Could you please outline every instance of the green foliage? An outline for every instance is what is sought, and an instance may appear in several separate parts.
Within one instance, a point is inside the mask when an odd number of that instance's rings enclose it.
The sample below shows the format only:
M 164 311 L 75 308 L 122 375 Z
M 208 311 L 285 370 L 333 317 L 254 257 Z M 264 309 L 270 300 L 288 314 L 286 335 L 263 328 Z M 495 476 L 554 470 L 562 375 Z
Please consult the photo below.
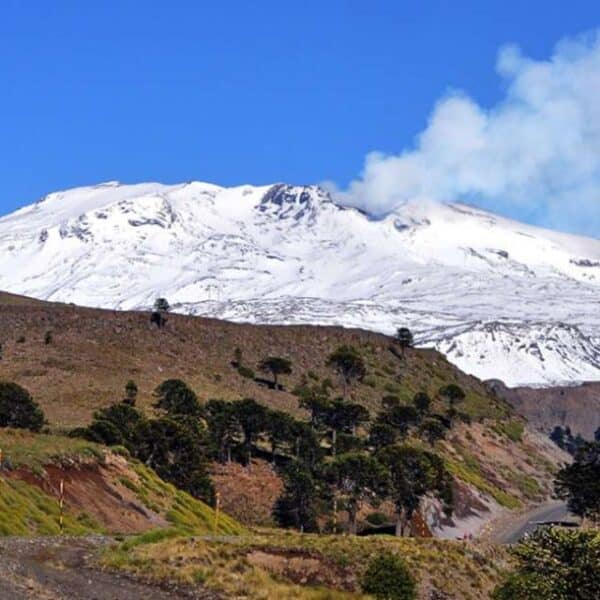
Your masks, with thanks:
M 168 312 L 170 309 L 170 305 L 166 298 L 162 297 L 160 297 L 155 300 L 154 305 L 154 310 L 162 312 Z
M 237 442 L 241 437 L 241 432 L 240 427 L 235 415 L 235 408 L 233 403 L 222 400 L 212 399 L 206 405 L 206 409 L 209 435 L 211 442 L 212 449 L 216 459 L 221 462 L 230 461 L 232 457 L 232 449 Z
M 432 446 L 438 441 L 444 439 L 448 430 L 444 424 L 439 419 L 432 417 L 423 420 L 419 427 L 419 434 L 424 439 Z
M 566 466 L 557 473 L 555 484 L 555 490 L 558 496 L 567 500 L 570 512 L 579 516 L 588 518 L 594 521 L 600 522 L 600 442 L 592 442 L 583 445 L 578 451 L 572 464 Z
M 284 488 L 274 507 L 273 515 L 280 526 L 285 527 L 293 527 L 302 531 L 310 531 L 316 528 L 318 493 L 317 484 L 310 470 L 297 461 L 291 461 L 281 473 L 284 481 Z
M 452 460 L 447 460 L 446 465 L 449 472 L 463 481 L 475 487 L 482 492 L 493 497 L 496 502 L 506 508 L 513 510 L 521 507 L 521 502 L 514 496 L 507 493 L 484 479 L 478 468 L 474 468 L 466 463 L 462 463 Z
M 361 581 L 362 592 L 373 596 L 378 600 L 415 600 L 417 597 L 415 580 L 402 558 L 390 552 L 383 552 L 370 561 Z
M 345 391 L 347 386 L 354 380 L 362 380 L 366 374 L 366 366 L 363 359 L 355 347 L 348 345 L 344 345 L 337 348 L 329 357 L 327 361 L 327 366 L 331 367 L 339 374 L 342 379 Z
M 456 384 L 449 384 L 440 388 L 439 392 L 440 396 L 448 400 L 452 407 L 457 403 L 462 401 L 465 399 L 466 395 L 464 391 L 461 387 Z
M 169 379 L 160 384 L 155 390 L 154 394 L 157 399 L 154 407 L 165 411 L 169 416 L 177 418 L 182 417 L 199 417 L 203 415 L 203 410 L 194 391 L 189 388 L 186 383 L 178 379 Z
M 32 398 L 28 391 L 15 383 L 0 381 L 0 427 L 9 427 L 27 429 L 34 431 L 40 431 L 44 424 L 45 420 L 44 414 L 40 407 Z
M 521 421 L 515 420 L 509 420 L 507 421 L 500 421 L 494 426 L 494 430 L 500 434 L 505 436 L 513 442 L 521 442 L 523 437 L 524 429 L 524 425 Z
M 360 503 L 368 498 L 383 497 L 387 492 L 389 481 L 387 470 L 377 459 L 370 455 L 356 452 L 338 455 L 333 461 L 326 466 L 325 478 L 332 485 L 333 493 L 344 501 L 349 517 L 350 533 L 356 533 L 356 520 Z
M 389 424 L 384 422 L 377 421 L 372 423 L 369 430 L 369 434 L 368 443 L 374 450 L 376 452 L 396 442 L 398 437 L 398 432 L 396 428 Z
M 418 508 L 422 497 L 429 493 L 433 494 L 441 500 L 447 513 L 451 515 L 453 502 L 452 487 L 452 478 L 440 457 L 433 453 L 407 445 L 395 445 L 383 449 L 378 456 L 382 463 L 388 468 L 390 477 L 390 495 L 396 507 L 398 519 L 398 533 L 402 533 L 413 514 Z
M 551 433 L 549 437 L 557 446 L 574 456 L 577 452 L 585 443 L 585 441 L 580 434 L 573 436 L 570 427 L 566 426 L 564 429 L 560 426 L 556 426 Z M 600 433 L 600 427 L 596 432 L 596 438 Z M 596 439 L 596 441 L 600 441 L 600 439 Z
M 135 406 L 136 400 L 137 400 L 138 388 L 137 384 L 133 380 L 129 380 L 125 386 L 125 401 L 132 406 Z
M 92 441 L 108 445 L 122 445 L 129 449 L 136 444 L 136 430 L 138 426 L 144 419 L 142 415 L 133 407 L 124 403 L 117 403 L 105 408 L 99 410 L 94 413 L 93 423 L 83 432 L 83 437 Z
M 234 403 L 234 415 L 236 420 L 240 427 L 243 437 L 243 446 L 246 457 L 246 464 L 250 464 L 251 456 L 252 446 L 259 435 L 266 429 L 267 415 L 267 409 L 252 398 L 246 398 Z
M 431 405 L 431 400 L 429 396 L 426 392 L 421 391 L 414 395 L 413 403 L 417 411 L 420 415 L 424 415 L 428 413 L 430 409 Z
M 495 600 L 531 600 L 541 598 L 549 600 L 585 600 L 593 598 L 600 598 L 600 532 L 591 530 L 572 530 L 559 528 L 540 529 L 518 545 L 513 552 L 518 562 L 517 571 L 510 575 L 504 583 L 496 589 L 493 596 Z
M 414 341 L 412 332 L 406 327 L 398 328 L 395 338 L 397 342 L 400 346 L 403 353 L 405 349 L 413 346 Z
M 276 389 L 278 388 L 278 379 L 280 375 L 292 374 L 292 365 L 291 361 L 285 358 L 273 356 L 271 356 L 264 359 L 259 363 L 258 367 L 262 372 L 270 373 L 273 377 L 273 382 Z
M 133 454 L 156 472 L 163 479 L 171 483 L 210 504 L 214 504 L 214 489 L 207 470 L 206 461 L 206 443 L 199 432 L 195 429 L 170 418 L 164 418 L 142 421 L 136 429 L 136 445 L 131 449 Z
M 374 526 L 380 526 L 385 525 L 389 523 L 389 519 L 384 513 L 378 512 L 371 512 L 366 517 L 366 521 L 370 524 Z

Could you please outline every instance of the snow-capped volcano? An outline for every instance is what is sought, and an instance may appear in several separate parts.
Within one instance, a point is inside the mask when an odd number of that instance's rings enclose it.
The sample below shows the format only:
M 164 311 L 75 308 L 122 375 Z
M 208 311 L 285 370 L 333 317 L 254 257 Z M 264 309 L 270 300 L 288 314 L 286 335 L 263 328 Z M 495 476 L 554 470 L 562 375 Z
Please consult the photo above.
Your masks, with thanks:
M 539 229 L 461 204 L 406 203 L 384 218 L 374 219 L 358 210 L 339 206 L 321 187 L 280 185 L 225 188 L 205 183 L 121 185 L 113 182 L 53 194 L 0 220 L 0 289 L 38 298 L 108 308 L 150 308 L 157 296 L 166 296 L 175 310 L 242 321 L 281 323 L 313 323 L 363 327 L 390 333 L 403 324 L 412 328 L 419 343 L 437 347 L 462 369 L 484 378 L 500 378 L 510 385 L 600 379 L 600 241 Z

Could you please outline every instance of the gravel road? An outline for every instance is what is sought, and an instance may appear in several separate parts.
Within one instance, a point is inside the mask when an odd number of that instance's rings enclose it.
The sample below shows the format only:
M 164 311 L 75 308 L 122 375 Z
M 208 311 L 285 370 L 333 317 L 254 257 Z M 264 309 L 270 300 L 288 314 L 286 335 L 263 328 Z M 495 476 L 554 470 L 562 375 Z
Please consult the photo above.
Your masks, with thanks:
M 168 600 L 181 599 L 204 600 L 218 600 L 220 596 L 209 590 L 185 588 L 181 587 L 163 588 L 130 578 L 122 574 L 102 570 L 95 566 L 95 559 L 99 552 L 113 542 L 110 538 L 96 536 L 92 537 L 50 537 L 22 538 L 12 537 L 0 538 L 0 600 Z

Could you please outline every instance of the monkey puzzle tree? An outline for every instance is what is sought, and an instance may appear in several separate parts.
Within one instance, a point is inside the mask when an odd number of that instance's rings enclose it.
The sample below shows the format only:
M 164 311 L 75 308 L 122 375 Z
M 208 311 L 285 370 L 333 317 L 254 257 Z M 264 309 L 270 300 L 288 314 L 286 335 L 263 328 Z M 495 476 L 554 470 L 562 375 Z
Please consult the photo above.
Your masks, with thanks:
M 208 430 L 213 450 L 217 460 L 221 462 L 231 462 L 232 458 L 232 449 L 242 436 L 240 425 L 236 417 L 234 403 L 216 399 L 212 399 L 207 402 L 206 407 L 208 426 Z
M 260 434 L 264 432 L 266 428 L 267 409 L 252 398 L 246 398 L 241 400 L 234 402 L 234 414 L 243 434 L 243 446 L 246 457 L 246 465 L 251 468 L 252 446 Z
M 28 391 L 15 383 L 0 381 L 0 427 L 11 427 L 28 429 L 32 431 L 40 431 L 44 424 L 45 420 L 44 414 L 40 407 L 33 399 Z
M 353 452 L 339 455 L 332 462 L 327 465 L 325 475 L 332 488 L 335 501 L 341 499 L 344 503 L 349 517 L 349 531 L 353 534 L 357 534 L 357 516 L 361 502 L 368 499 L 377 500 L 385 495 L 388 483 L 388 476 L 387 469 L 376 459 L 371 455 Z
M 370 425 L 368 442 L 371 447 L 377 452 L 387 446 L 392 445 L 397 441 L 398 433 L 394 427 L 384 422 L 376 421 Z
M 292 364 L 290 360 L 281 357 L 271 356 L 261 360 L 258 366 L 261 371 L 272 374 L 273 380 L 273 386 L 275 390 L 279 388 L 278 379 L 280 375 L 292 374 Z
M 466 396 L 464 390 L 458 385 L 453 383 L 447 385 L 440 388 L 439 393 L 440 396 L 445 399 L 449 402 L 451 407 L 454 408 L 456 404 L 464 400 Z
M 279 525 L 283 527 L 294 527 L 302 531 L 315 529 L 318 510 L 317 506 L 319 494 L 318 486 L 310 470 L 304 465 L 296 461 L 292 461 L 285 468 L 282 473 L 284 488 L 274 507 L 273 514 Z
M 271 410 L 267 409 L 265 419 L 265 432 L 271 446 L 272 463 L 275 462 L 276 453 L 279 448 L 286 444 L 293 443 L 294 439 L 293 432 L 294 419 L 289 415 L 281 411 Z
M 158 409 L 162 409 L 170 416 L 174 418 L 181 417 L 197 418 L 203 415 L 203 408 L 198 399 L 194 391 L 184 382 L 178 379 L 170 379 L 164 381 L 155 389 L 154 394 L 156 401 L 153 406 Z
M 447 513 L 452 514 L 452 477 L 447 471 L 441 458 L 435 454 L 407 445 L 395 445 L 384 448 L 376 457 L 389 469 L 390 483 L 390 496 L 395 505 L 397 514 L 396 535 L 402 536 L 415 511 L 418 510 L 422 497 L 429 493 L 433 494 L 441 500 Z
M 403 357 L 406 349 L 412 347 L 414 342 L 413 335 L 411 331 L 406 327 L 402 327 L 397 329 L 395 338 L 397 342 L 401 349 L 402 355 Z
M 135 406 L 137 400 L 138 390 L 138 385 L 132 380 L 128 380 L 125 386 L 125 395 L 124 402 L 131 406 Z
M 341 398 L 336 398 L 327 405 L 323 418 L 323 422 L 331 431 L 332 452 L 335 456 L 336 450 L 337 434 L 341 432 L 355 434 L 356 428 L 369 419 L 369 413 L 362 405 L 345 401 Z
M 573 462 L 560 470 L 555 478 L 555 491 L 557 495 L 567 501 L 570 512 L 581 517 L 600 523 L 600 442 L 584 443 L 577 451 Z
M 170 309 L 170 305 L 166 298 L 162 297 L 160 297 L 155 300 L 154 305 L 154 309 L 155 311 L 164 312 L 168 312 Z
M 362 380 L 366 373 L 366 368 L 364 360 L 354 346 L 344 345 L 339 347 L 329 356 L 326 365 L 334 369 L 341 378 L 344 398 L 347 396 L 347 389 L 354 380 Z
M 413 399 L 413 403 L 417 411 L 421 417 L 428 413 L 430 409 L 431 404 L 431 400 L 429 396 L 426 392 L 421 391 L 416 393 Z

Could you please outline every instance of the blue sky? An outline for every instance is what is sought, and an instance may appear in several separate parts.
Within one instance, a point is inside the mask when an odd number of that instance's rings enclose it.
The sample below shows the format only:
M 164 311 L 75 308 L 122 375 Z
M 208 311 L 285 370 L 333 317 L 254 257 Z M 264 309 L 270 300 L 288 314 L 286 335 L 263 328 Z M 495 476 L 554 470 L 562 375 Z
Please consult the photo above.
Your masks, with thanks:
M 396 196 L 378 188 L 361 186 L 360 176 L 368 152 L 396 155 L 415 147 L 415 136 L 426 129 L 435 106 L 452 90 L 461 90 L 483 111 L 504 101 L 510 82 L 497 75 L 496 64 L 500 47 L 515 42 L 530 60 L 548 60 L 559 40 L 600 26 L 600 7 L 593 1 L 508 1 L 402 2 L 372 1 L 237 2 L 29 1 L 3 0 L 0 12 L 0 215 L 54 190 L 109 180 L 174 182 L 198 179 L 226 185 L 276 182 L 310 183 L 330 180 L 351 196 L 348 202 L 361 204 L 360 194 L 382 194 L 378 207 L 387 208 Z M 507 186 L 463 189 L 453 183 L 432 193 L 457 193 L 487 207 L 535 222 L 599 236 L 600 227 L 539 202 L 499 201 Z

